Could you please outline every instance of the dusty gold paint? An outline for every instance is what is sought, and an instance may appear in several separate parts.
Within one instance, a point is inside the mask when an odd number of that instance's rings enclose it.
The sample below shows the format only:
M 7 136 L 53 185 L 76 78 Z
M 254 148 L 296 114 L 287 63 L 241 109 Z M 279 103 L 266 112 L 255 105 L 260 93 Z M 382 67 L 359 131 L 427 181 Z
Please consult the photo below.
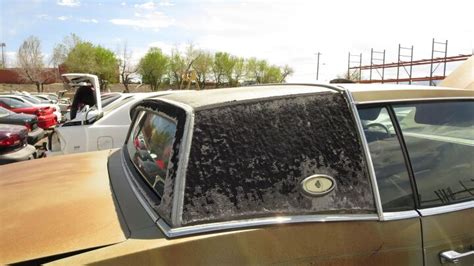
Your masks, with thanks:
M 351 90 L 354 100 L 358 103 L 376 102 L 383 101 L 393 101 L 404 100 L 438 98 L 442 99 L 444 97 L 474 97 L 474 90 L 452 89 L 426 89 L 412 88 L 409 86 L 404 87 L 400 85 L 398 89 L 390 88 L 392 89 L 377 89 L 375 85 L 374 86 Z
M 149 228 L 133 236 L 128 240 L 122 243 L 59 261 L 52 264 L 65 265 L 87 264 L 106 265 L 265 265 L 270 264 L 293 265 L 395 265 L 422 265 L 422 246 L 419 219 L 408 219 L 399 221 L 387 222 L 370 221 L 364 222 L 320 222 L 262 227 L 257 229 L 241 230 L 223 233 L 217 233 L 173 239 L 154 239 L 158 234 L 155 228 Z
M 0 166 L 0 264 L 23 261 L 98 246 L 119 242 L 126 239 L 125 235 L 121 228 L 113 199 L 108 177 L 107 164 L 108 151 L 56 157 Z
M 438 253 L 449 250 L 453 250 L 462 253 L 472 250 L 471 248 L 474 244 L 474 209 L 468 209 L 466 210 L 458 211 L 449 213 L 430 216 L 422 218 L 424 243 L 425 245 L 426 265 L 441 265 Z M 474 265 L 474 256 L 473 255 L 461 259 L 458 265 Z

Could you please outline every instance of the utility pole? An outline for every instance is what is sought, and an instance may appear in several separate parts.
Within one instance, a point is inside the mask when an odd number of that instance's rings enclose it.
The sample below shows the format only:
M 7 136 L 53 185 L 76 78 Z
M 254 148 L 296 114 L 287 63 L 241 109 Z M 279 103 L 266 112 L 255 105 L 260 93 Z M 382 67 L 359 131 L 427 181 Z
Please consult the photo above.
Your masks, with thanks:
M 6 47 L 6 44 L 5 43 L 1 43 L 0 45 L 1 47 L 1 51 L 2 55 L 1 56 L 2 64 L 2 68 L 5 68 L 5 60 L 4 51 L 4 47 Z
M 317 55 L 317 66 L 316 77 L 316 81 L 320 80 L 319 79 L 319 73 L 320 57 L 321 53 L 319 52 L 314 55 Z

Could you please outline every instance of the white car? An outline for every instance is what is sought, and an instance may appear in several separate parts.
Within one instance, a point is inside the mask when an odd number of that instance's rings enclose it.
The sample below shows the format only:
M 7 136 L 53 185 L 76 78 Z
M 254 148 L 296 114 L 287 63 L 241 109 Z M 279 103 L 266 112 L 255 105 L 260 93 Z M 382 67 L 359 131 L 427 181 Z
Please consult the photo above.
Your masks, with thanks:
M 121 147 L 125 141 L 128 129 L 131 122 L 130 111 L 131 106 L 140 101 L 146 98 L 175 93 L 174 91 L 162 91 L 164 92 L 146 93 L 114 93 L 102 95 L 96 94 L 96 102 L 101 107 L 94 106 L 88 107 L 87 111 L 82 110 L 78 112 L 75 118 L 54 129 L 48 140 L 48 149 L 47 156 L 54 156 L 59 155 L 117 148 Z M 92 75 L 87 74 L 90 78 Z
M 15 99 L 19 101 L 28 103 L 38 107 L 47 107 L 54 108 L 54 113 L 56 116 L 58 122 L 62 121 L 62 115 L 60 109 L 60 107 L 56 104 L 42 102 L 42 101 L 32 96 L 23 94 L 14 94 L 10 95 L 0 95 L 0 98 L 13 99 Z

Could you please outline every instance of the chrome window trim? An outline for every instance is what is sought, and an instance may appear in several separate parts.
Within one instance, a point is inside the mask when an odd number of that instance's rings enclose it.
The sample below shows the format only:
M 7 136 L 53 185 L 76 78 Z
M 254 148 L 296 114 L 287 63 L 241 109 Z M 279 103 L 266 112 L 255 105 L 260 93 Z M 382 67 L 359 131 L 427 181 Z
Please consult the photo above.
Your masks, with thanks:
M 126 164 L 126 159 L 124 153 L 127 152 L 123 149 L 121 149 L 122 168 L 123 168 L 126 178 L 132 190 L 143 207 L 152 219 L 155 222 L 159 220 L 160 218 L 156 212 L 152 209 L 146 201 L 142 194 L 137 190 L 136 186 L 132 180 L 132 178 L 133 174 L 131 172 L 129 168 Z
M 419 218 L 420 216 L 418 212 L 414 210 L 407 210 L 409 211 L 390 212 L 384 212 L 383 215 L 383 221 L 390 221 L 406 219 L 415 218 Z
M 423 217 L 447 213 L 464 210 L 474 208 L 474 200 L 470 200 L 470 201 L 441 206 L 422 209 L 418 210 Z
M 252 229 L 253 227 L 299 223 L 322 222 L 353 221 L 376 221 L 380 219 L 377 214 L 326 214 L 322 215 L 308 215 L 288 216 L 272 217 L 252 219 L 210 223 L 191 226 L 187 226 L 176 228 L 171 228 L 164 220 L 160 219 L 156 222 L 157 225 L 166 236 L 170 238 L 190 235 L 208 232 L 215 232 L 234 229 Z
M 178 162 L 178 164 L 173 191 L 173 198 L 171 218 L 171 222 L 173 227 L 177 227 L 181 226 L 182 222 L 182 217 L 184 200 L 185 180 L 190 151 L 194 125 L 194 110 L 189 106 L 172 100 L 164 99 L 159 99 L 159 100 L 175 106 L 180 108 L 184 110 L 186 114 L 186 119 L 184 127 L 183 135 L 181 141 Z
M 414 102 L 431 101 L 438 101 L 443 100 L 441 101 L 447 100 L 445 101 L 454 100 L 474 100 L 474 97 L 466 97 L 462 96 L 464 97 L 440 97 L 420 98 L 400 99 L 383 100 L 367 101 L 358 101 L 354 103 L 357 104 L 368 104 L 397 103 L 403 102 L 404 103 Z
M 375 205 L 379 219 L 382 221 L 384 220 L 382 205 L 381 199 L 375 174 L 375 171 L 370 153 L 369 148 L 359 115 L 356 104 L 352 95 L 350 91 L 346 89 L 343 89 L 343 94 L 345 94 L 349 103 L 349 107 L 352 112 L 360 139 L 366 160 L 367 166 L 369 173 L 369 178 L 371 182 L 373 195 L 374 197 Z

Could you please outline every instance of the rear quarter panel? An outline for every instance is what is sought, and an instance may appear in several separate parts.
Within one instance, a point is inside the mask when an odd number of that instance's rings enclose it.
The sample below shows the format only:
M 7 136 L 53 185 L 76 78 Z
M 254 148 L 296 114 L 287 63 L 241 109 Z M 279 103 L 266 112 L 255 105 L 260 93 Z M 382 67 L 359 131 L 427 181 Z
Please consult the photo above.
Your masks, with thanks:
M 208 234 L 172 239 L 161 238 L 153 239 L 160 235 L 155 227 L 133 234 L 126 242 L 52 263 L 61 265 L 72 264 L 118 265 L 264 265 L 268 264 L 287 265 L 423 265 L 421 236 L 419 218 L 405 220 L 385 222 L 372 221 L 360 222 L 337 222 L 297 224 L 265 227 L 254 229 Z

